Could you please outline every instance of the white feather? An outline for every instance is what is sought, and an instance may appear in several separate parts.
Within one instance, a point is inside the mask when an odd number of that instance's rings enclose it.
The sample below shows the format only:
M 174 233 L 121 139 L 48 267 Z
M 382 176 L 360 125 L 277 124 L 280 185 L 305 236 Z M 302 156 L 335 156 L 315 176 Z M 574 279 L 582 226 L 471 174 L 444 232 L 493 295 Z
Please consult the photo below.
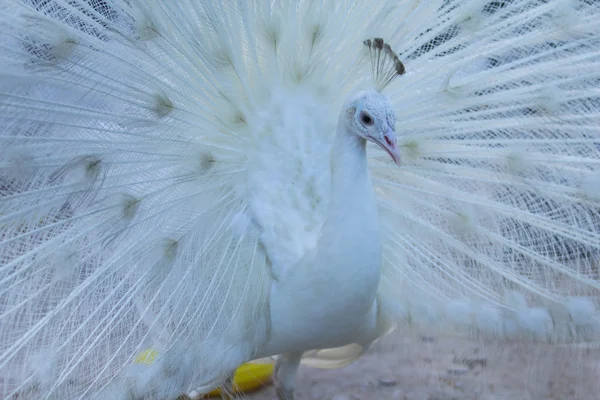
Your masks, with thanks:
M 358 357 L 375 336 L 387 333 L 395 324 L 410 323 L 440 331 L 567 343 L 599 340 L 600 329 L 598 266 L 600 262 L 600 6 L 593 2 L 569 0 L 457 1 L 251 1 L 7 0 L 0 4 L 0 398 L 68 399 L 172 398 L 188 390 L 217 386 L 244 361 L 306 346 L 324 347 L 361 342 L 338 351 L 313 352 L 309 365 L 340 366 Z M 371 85 L 371 70 L 362 41 L 382 36 L 398 54 L 408 70 L 385 90 L 395 109 L 403 165 L 397 169 L 379 149 L 368 148 L 367 157 L 379 219 L 363 210 L 360 196 L 371 192 L 358 187 L 333 200 L 331 162 L 339 113 L 349 96 Z M 334 257 L 312 258 L 335 246 L 338 232 L 347 248 L 356 238 L 377 249 L 376 226 L 382 252 L 347 251 Z M 331 203 L 346 201 L 358 218 L 326 228 Z M 149 348 L 157 348 L 161 357 L 152 365 L 131 364 L 138 353 Z M 351 237 L 350 222 L 364 224 L 363 236 Z M 370 307 L 370 288 L 378 279 L 377 307 Z M 290 299 L 283 287 L 290 282 L 299 295 Z M 313 277 L 324 286 L 316 297 Z M 356 332 L 359 319 L 369 327 Z M 291 306 L 302 308 L 285 318 Z M 354 311 L 369 304 L 364 315 Z M 320 241 L 328 229 L 330 241 Z

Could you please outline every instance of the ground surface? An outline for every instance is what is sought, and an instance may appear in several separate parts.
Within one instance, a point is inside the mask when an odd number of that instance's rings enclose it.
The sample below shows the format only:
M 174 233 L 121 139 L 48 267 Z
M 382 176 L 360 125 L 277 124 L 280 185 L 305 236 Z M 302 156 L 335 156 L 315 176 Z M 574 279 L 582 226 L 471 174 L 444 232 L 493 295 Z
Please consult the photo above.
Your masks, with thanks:
M 600 399 L 600 350 L 556 348 L 545 345 L 506 343 L 486 343 L 450 338 L 431 337 L 409 332 L 402 332 L 386 338 L 374 346 L 364 357 L 354 364 L 339 370 L 300 369 L 297 382 L 296 400 L 500 400 L 589 400 Z M 253 400 L 272 400 L 276 398 L 273 388 L 269 387 L 248 397 Z

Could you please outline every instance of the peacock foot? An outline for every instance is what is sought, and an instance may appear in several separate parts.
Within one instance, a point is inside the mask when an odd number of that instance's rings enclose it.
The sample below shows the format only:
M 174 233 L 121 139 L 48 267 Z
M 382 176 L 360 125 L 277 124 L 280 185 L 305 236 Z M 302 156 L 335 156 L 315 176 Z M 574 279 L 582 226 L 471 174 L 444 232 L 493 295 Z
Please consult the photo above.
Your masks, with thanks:
M 294 389 L 292 388 L 278 387 L 276 383 L 275 385 L 275 389 L 277 396 L 278 400 L 294 400 Z
M 277 396 L 279 400 L 294 400 L 294 389 L 296 373 L 300 363 L 303 352 L 293 352 L 291 353 L 285 353 L 278 356 L 275 365 L 273 377 L 273 381 Z

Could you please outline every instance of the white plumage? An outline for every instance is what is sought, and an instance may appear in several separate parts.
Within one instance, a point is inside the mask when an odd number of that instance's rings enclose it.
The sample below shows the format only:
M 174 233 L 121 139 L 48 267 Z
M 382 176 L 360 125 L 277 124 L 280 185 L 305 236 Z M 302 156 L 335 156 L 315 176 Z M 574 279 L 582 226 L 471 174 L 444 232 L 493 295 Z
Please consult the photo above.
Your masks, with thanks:
M 223 383 L 242 362 L 281 353 L 279 395 L 291 398 L 295 368 L 303 351 L 356 343 L 332 359 L 305 358 L 311 365 L 344 365 L 396 324 L 411 323 L 438 331 L 566 343 L 596 341 L 600 335 L 598 263 L 600 247 L 600 6 L 592 0 L 433 1 L 266 1 L 7 0 L 0 7 L 0 397 L 13 399 L 172 399 L 192 389 L 203 391 Z M 379 134 L 393 117 L 402 164 L 399 168 L 377 146 L 364 152 L 364 135 L 345 117 L 362 109 L 372 111 Z M 383 37 L 407 68 L 380 93 L 372 89 L 374 74 L 364 39 Z M 152 347 L 161 355 L 153 365 L 131 364 L 137 353 Z

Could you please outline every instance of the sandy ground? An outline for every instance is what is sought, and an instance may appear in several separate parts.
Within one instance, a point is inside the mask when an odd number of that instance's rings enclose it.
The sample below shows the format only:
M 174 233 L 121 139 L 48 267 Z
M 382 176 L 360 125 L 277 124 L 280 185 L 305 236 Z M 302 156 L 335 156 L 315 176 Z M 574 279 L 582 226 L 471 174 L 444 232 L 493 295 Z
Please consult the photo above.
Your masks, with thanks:
M 600 349 L 554 347 L 539 344 L 475 342 L 463 339 L 424 336 L 413 332 L 397 332 L 383 339 L 372 347 L 366 355 L 354 364 L 338 370 L 324 370 L 301 367 L 297 378 L 296 400 L 464 400 L 589 400 L 600 399 Z M 269 387 L 249 396 L 253 400 L 276 400 L 274 389 Z

